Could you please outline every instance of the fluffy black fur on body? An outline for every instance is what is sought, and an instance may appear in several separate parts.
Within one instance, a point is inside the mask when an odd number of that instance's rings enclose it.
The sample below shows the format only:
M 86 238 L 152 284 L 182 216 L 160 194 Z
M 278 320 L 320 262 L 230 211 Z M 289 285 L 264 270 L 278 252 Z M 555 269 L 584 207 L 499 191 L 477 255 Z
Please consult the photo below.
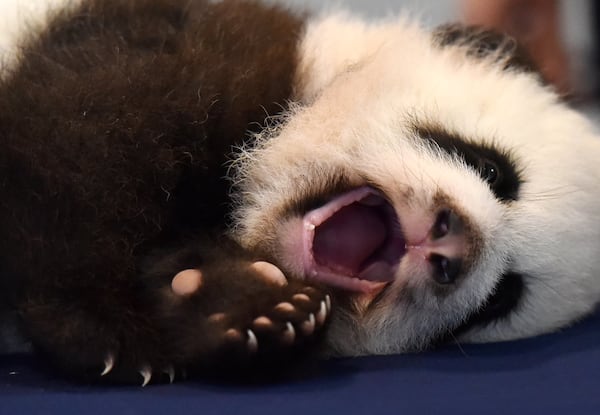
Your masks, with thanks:
M 4 286 L 10 286 L 12 306 L 17 307 L 27 333 L 36 346 L 69 372 L 97 379 L 110 358 L 117 361 L 109 379 L 142 381 L 137 372 L 148 367 L 156 374 L 171 367 L 191 370 L 215 363 L 217 353 L 234 365 L 248 357 L 247 349 L 233 343 L 223 347 L 223 331 L 232 326 L 244 334 L 244 326 L 302 288 L 298 282 L 276 289 L 253 276 L 247 265 L 254 257 L 222 237 L 229 208 L 228 183 L 224 178 L 227 155 L 248 136 L 246 132 L 264 123 L 266 115 L 277 114 L 290 96 L 296 61 L 296 44 L 304 22 L 279 8 L 248 2 L 227 1 L 216 3 L 182 0 L 90 0 L 74 10 L 57 14 L 45 32 L 25 43 L 19 63 L 0 84 L 0 230 L 0 251 Z M 173 275 L 186 268 L 201 268 L 205 278 L 201 292 L 186 299 L 174 298 L 169 289 Z M 209 315 L 226 310 L 229 325 L 217 326 L 208 321 Z M 315 296 L 305 312 L 318 308 L 321 293 L 312 290 Z M 301 348 L 312 339 L 294 345 Z

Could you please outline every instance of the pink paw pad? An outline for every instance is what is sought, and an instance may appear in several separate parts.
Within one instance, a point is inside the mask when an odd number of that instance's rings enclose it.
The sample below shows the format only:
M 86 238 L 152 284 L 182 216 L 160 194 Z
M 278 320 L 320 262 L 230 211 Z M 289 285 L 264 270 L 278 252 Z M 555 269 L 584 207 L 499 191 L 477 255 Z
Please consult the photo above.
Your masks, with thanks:
M 174 277 L 171 283 L 171 288 L 174 293 L 179 296 L 188 296 L 198 291 L 202 284 L 203 276 L 201 271 L 197 269 L 189 269 L 178 272 Z
M 265 279 L 279 286 L 284 286 L 287 284 L 287 280 L 284 274 L 278 267 L 271 263 L 264 261 L 257 261 L 250 265 L 250 269 L 254 271 L 260 275 Z

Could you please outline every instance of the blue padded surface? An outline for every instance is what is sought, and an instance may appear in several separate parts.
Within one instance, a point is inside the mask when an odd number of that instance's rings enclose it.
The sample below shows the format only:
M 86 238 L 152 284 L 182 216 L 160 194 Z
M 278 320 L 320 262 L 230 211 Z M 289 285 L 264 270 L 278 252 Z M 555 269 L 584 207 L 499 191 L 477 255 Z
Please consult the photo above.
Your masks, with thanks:
M 273 385 L 251 386 L 229 386 L 192 382 L 145 387 L 98 387 L 74 385 L 51 375 L 32 357 L 25 355 L 0 356 L 0 414 L 42 413 L 103 414 L 119 413 L 138 414 L 168 413 L 235 414 L 249 415 L 254 414 L 454 414 L 600 414 L 600 312 L 564 332 L 521 341 L 495 344 L 453 346 L 417 355 L 387 356 L 335 360 L 323 363 L 318 372 L 306 378 Z

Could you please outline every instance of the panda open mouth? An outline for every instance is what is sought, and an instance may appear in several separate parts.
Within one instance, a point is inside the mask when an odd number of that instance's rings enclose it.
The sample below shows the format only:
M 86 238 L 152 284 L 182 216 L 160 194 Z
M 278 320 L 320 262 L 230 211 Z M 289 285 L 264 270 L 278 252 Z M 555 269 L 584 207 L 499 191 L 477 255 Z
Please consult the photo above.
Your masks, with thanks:
M 369 187 L 362 187 L 335 197 L 324 205 L 305 214 L 303 221 L 303 263 L 305 274 L 308 278 L 331 286 L 354 291 L 370 291 L 384 283 L 392 281 L 399 263 L 406 251 L 406 245 L 395 209 L 380 193 Z

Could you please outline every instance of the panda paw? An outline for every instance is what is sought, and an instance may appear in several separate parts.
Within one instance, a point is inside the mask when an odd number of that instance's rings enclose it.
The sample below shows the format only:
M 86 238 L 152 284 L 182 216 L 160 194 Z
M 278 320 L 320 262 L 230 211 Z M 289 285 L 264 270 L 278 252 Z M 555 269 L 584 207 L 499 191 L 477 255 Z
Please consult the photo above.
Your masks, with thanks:
M 331 299 L 326 291 L 300 280 L 288 279 L 276 265 L 262 261 L 253 261 L 245 252 L 229 249 L 210 255 L 196 255 L 197 250 L 186 251 L 153 263 L 152 267 L 141 274 L 138 282 L 119 295 L 93 297 L 99 300 L 92 306 L 86 301 L 71 304 L 69 313 L 56 309 L 56 301 L 32 302 L 22 310 L 39 349 L 46 352 L 66 372 L 87 381 L 146 385 L 150 383 L 171 382 L 188 377 L 211 377 L 215 375 L 233 379 L 264 372 L 272 372 L 274 376 L 285 375 L 318 348 L 326 330 L 332 309 Z
M 205 321 L 197 325 L 205 327 L 204 339 L 213 338 L 212 342 L 215 346 L 214 354 L 208 359 L 210 366 L 220 369 L 227 368 L 236 371 L 260 366 L 279 365 L 298 357 L 315 345 L 322 336 L 331 312 L 331 296 L 319 289 L 299 281 L 288 281 L 279 268 L 268 262 L 258 261 L 245 264 L 245 269 L 232 275 L 239 277 L 243 274 L 246 286 L 238 288 L 233 281 L 227 284 L 227 277 L 222 275 L 213 280 L 215 275 L 196 269 L 185 270 L 177 274 L 171 284 L 173 292 L 178 296 L 188 297 L 198 304 L 198 309 L 211 310 L 205 314 Z M 194 343 L 193 339 L 189 339 L 190 344 Z
M 274 298 L 270 305 L 263 310 L 256 310 L 253 318 L 250 322 L 237 320 L 237 314 L 216 313 L 208 318 L 218 323 L 223 329 L 224 344 L 223 352 L 232 353 L 231 357 L 240 364 L 245 360 L 277 360 L 309 344 L 320 335 L 328 320 L 331 309 L 331 303 L 330 296 L 310 287 L 290 287 L 281 293 L 280 298 Z
M 236 379 L 263 373 L 267 376 L 284 374 L 317 348 L 326 328 L 331 312 L 331 296 L 320 289 L 300 281 L 288 280 L 279 268 L 269 262 L 240 259 L 229 262 L 227 266 L 214 266 L 210 264 L 177 272 L 167 287 L 155 287 L 160 293 L 159 305 L 150 320 L 157 324 L 152 329 L 160 340 L 159 344 L 145 343 L 142 339 L 125 337 L 128 344 L 136 344 L 134 365 L 127 361 L 127 357 L 107 353 L 100 378 L 144 385 L 193 377 L 222 377 Z M 125 363 L 125 371 L 120 367 L 120 362 Z

